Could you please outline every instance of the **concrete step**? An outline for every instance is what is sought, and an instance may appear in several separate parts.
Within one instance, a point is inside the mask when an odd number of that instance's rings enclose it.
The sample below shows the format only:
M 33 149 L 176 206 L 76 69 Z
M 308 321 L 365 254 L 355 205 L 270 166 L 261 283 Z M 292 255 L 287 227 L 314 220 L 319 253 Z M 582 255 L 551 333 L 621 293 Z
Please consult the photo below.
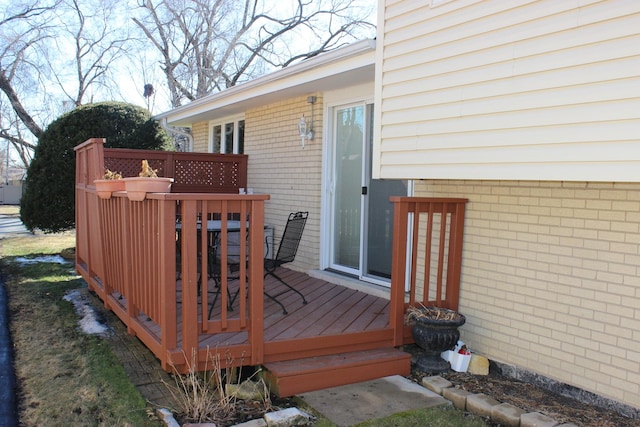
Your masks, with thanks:
M 405 376 L 410 374 L 411 355 L 393 348 L 376 349 L 307 358 L 281 362 L 268 363 L 264 365 L 265 371 L 265 379 L 274 393 L 281 397 L 292 396 L 296 394 L 386 377 L 386 376 L 397 375 Z

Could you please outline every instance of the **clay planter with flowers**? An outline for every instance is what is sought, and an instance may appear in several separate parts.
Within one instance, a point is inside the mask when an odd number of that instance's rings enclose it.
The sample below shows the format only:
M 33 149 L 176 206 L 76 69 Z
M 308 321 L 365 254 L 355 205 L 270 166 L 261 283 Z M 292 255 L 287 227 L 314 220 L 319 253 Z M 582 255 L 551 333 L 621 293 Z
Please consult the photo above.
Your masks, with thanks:
M 138 177 L 129 177 L 123 179 L 128 198 L 133 201 L 141 201 L 145 199 L 147 193 L 166 193 L 170 192 L 173 181 L 173 178 L 159 177 L 157 175 L 157 170 L 153 170 L 149 165 L 147 160 L 142 160 L 141 172 L 140 172 Z
M 111 170 L 107 169 L 102 179 L 94 180 L 94 184 L 96 188 L 96 192 L 101 199 L 110 199 L 113 192 L 125 190 L 125 184 L 120 173 L 109 171 Z
M 438 307 L 410 307 L 405 315 L 407 324 L 412 325 L 412 333 L 417 346 L 423 350 L 423 354 L 416 359 L 416 367 L 423 372 L 442 372 L 449 369 L 449 363 L 441 358 L 440 354 L 444 351 L 452 349 L 457 343 L 460 337 L 458 327 L 462 326 L 466 320 L 465 316 L 455 311 Z

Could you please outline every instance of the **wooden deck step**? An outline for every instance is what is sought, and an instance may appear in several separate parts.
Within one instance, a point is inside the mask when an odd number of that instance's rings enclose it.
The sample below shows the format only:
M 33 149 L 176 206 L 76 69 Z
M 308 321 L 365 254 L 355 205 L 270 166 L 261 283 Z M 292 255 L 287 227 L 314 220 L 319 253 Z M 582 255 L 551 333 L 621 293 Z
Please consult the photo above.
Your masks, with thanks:
M 305 392 L 380 378 L 392 375 L 409 375 L 411 355 L 393 348 L 383 348 L 324 356 L 320 356 L 288 361 L 268 363 L 264 365 L 266 371 L 264 377 L 273 392 L 282 398 Z

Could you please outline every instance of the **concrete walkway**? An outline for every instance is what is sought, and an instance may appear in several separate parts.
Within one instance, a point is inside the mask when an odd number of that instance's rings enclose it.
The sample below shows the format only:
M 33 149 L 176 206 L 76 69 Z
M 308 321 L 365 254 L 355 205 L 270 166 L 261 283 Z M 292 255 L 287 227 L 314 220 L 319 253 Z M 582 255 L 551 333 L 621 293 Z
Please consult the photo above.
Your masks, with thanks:
M 370 420 L 386 417 L 406 411 L 451 404 L 447 399 L 401 376 L 397 375 L 374 380 L 301 394 L 299 397 L 338 426 L 350 426 Z
M 6 238 L 10 237 L 27 236 L 33 236 L 33 233 L 27 230 L 21 221 L 19 215 L 12 215 L 0 214 L 0 240 Z

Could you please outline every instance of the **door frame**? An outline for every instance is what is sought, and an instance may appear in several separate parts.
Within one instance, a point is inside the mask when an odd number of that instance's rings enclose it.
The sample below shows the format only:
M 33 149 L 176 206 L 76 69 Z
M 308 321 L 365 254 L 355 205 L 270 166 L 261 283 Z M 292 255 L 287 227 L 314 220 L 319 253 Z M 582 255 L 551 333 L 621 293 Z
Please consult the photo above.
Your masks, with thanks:
M 351 87 L 347 90 L 324 91 L 323 96 L 323 136 L 321 197 L 320 240 L 320 270 L 327 270 L 331 263 L 330 257 L 331 245 L 331 210 L 332 184 L 333 172 L 332 168 L 333 162 L 333 111 L 337 106 L 374 103 L 374 86 L 372 82 Z
M 366 143 L 366 139 L 370 134 L 366 131 L 368 106 L 373 104 L 358 101 L 351 103 L 339 103 L 332 106 L 329 110 L 328 121 L 332 125 L 327 134 L 328 137 L 326 146 L 329 151 L 329 155 L 327 167 L 327 177 L 329 181 L 329 192 L 326 196 L 328 220 L 327 247 L 328 251 L 327 255 L 328 267 L 335 271 L 362 279 L 363 233 L 365 198 L 360 194 L 358 198 L 359 210 L 359 238 L 357 243 L 358 249 L 358 267 L 355 268 L 333 264 L 332 257 L 335 243 L 334 234 L 335 231 L 333 221 L 335 217 L 334 197 L 337 184 L 333 179 L 335 172 L 336 163 L 335 159 L 336 137 L 335 119 L 338 112 L 354 108 L 362 108 L 363 112 L 364 128 L 362 134 L 362 140 L 360 144 L 361 157 L 360 174 L 360 182 L 357 187 L 362 187 L 365 175 L 368 171 L 366 165 L 368 157 L 365 147 Z
M 375 108 L 373 85 L 366 84 L 351 88 L 347 91 L 343 90 L 337 91 L 329 91 L 324 93 L 323 112 L 323 137 L 321 211 L 320 226 L 320 270 L 329 269 L 331 265 L 332 231 L 331 223 L 333 214 L 332 209 L 333 176 L 334 136 L 334 116 L 336 108 L 362 105 L 366 109 L 368 104 Z M 361 250 L 359 271 L 357 275 L 351 274 L 349 272 L 332 270 L 338 273 L 353 277 L 359 280 L 388 288 L 390 285 L 389 281 L 365 275 L 363 271 L 362 258 L 365 252 Z M 361 230 L 361 244 L 364 237 L 362 233 L 366 231 L 366 218 L 362 218 Z M 413 194 L 413 182 L 408 180 L 408 193 Z M 365 198 L 360 198 L 361 209 L 365 209 Z M 369 170 L 365 161 L 363 165 L 363 173 L 367 173 Z M 375 114 L 373 114 L 371 120 L 375 120 Z M 372 155 L 367 152 L 365 156 Z M 368 179 L 374 179 L 371 175 Z

